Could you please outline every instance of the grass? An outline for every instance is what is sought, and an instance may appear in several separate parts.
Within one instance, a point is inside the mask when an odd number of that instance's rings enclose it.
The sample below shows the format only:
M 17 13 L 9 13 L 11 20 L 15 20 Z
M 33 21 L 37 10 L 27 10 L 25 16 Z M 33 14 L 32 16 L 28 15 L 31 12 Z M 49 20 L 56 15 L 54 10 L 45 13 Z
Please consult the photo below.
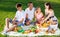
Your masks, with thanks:
M 0 31 L 2 31 L 4 27 L 5 23 L 5 19 L 8 18 L 12 18 L 13 20 L 13 16 L 14 17 L 16 12 L 16 8 L 15 7 L 16 3 L 22 3 L 23 7 L 23 9 L 27 8 L 27 3 L 31 1 L 32 1 L 35 7 L 40 6 L 42 10 L 43 14 L 44 12 L 44 3 L 46 2 L 50 2 L 54 10 L 56 16 L 57 16 L 59 24 L 59 29 L 60 27 L 60 0 L 0 0 Z M 44 37 L 60 37 L 58 36 L 41 36 Z M 0 37 L 6 37 L 4 36 L 0 34 Z

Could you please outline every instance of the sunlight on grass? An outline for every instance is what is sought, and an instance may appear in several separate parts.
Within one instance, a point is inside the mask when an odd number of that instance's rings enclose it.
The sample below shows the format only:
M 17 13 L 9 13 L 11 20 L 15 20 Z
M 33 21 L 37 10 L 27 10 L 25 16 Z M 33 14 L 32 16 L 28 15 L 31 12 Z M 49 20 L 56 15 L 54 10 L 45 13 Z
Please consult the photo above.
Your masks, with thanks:
M 0 12 L 1 17 L 0 15 L 0 31 L 2 31 L 4 27 L 5 23 L 5 19 L 8 18 L 13 18 L 15 14 L 15 12 L 9 12 L 5 11 L 0 11 L 1 12 L 3 13 L 1 14 Z M 12 16 L 11 17 L 11 15 L 12 15 Z

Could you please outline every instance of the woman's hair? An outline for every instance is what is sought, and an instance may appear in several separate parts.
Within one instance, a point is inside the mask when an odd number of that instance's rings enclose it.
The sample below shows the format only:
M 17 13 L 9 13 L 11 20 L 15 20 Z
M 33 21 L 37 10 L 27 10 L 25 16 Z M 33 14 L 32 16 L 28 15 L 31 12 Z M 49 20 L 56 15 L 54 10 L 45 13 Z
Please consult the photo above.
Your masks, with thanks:
M 47 6 L 49 6 L 49 9 L 52 9 L 52 7 L 50 3 L 48 2 L 44 4 Z

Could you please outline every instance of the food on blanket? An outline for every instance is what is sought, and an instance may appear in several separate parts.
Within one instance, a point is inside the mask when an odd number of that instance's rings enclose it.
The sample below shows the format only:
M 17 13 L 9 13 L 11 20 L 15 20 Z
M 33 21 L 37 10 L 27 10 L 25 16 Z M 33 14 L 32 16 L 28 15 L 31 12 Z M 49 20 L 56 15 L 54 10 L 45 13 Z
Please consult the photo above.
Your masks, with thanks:
M 50 23 L 52 22 L 48 21 L 47 22 L 47 26 L 50 26 Z
M 36 24 L 36 27 L 37 25 L 40 29 L 41 25 L 42 24 Z
M 22 29 L 17 31 L 20 32 L 22 33 L 26 31 Z
M 28 34 L 28 31 L 26 31 L 22 34 Z
M 23 27 L 19 26 L 16 28 L 18 28 L 18 32 L 22 32 L 22 34 L 25 30 L 21 28 Z
M 15 26 L 14 31 L 17 32 L 18 30 L 17 26 L 16 28 Z
M 32 32 L 32 30 L 29 30 L 29 32 Z
M 50 33 L 48 32 L 50 31 L 46 30 L 46 34 Z
M 37 26 L 33 26 L 33 28 L 32 26 L 30 30 L 33 32 L 38 33 L 40 32 L 40 28 Z
M 39 29 L 38 25 L 37 28 L 38 29 Z
M 48 21 L 47 22 L 50 26 L 50 21 Z
M 31 30 L 27 30 L 22 34 L 27 34 L 31 32 Z
M 41 30 L 37 29 L 36 28 L 35 33 L 39 33 L 40 31 Z
M 55 30 L 53 29 L 52 28 L 50 32 L 53 34 L 55 33 Z
M 35 31 L 37 27 L 35 26 L 31 27 L 30 28 L 30 29 L 33 33 Z
M 49 24 L 45 23 L 41 26 L 44 28 L 48 27 L 48 25 Z
M 19 31 L 20 30 L 23 28 L 20 26 L 17 27 Z

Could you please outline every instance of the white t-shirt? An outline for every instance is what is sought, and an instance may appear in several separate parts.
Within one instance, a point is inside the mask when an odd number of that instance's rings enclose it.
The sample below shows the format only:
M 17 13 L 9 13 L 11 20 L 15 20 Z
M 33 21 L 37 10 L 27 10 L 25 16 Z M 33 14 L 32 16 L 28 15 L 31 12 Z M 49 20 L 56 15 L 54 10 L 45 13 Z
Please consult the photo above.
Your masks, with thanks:
M 23 19 L 21 18 L 24 18 L 24 10 L 20 11 L 17 11 L 15 17 L 17 18 L 15 19 L 19 21 Z M 24 22 L 24 21 L 23 20 L 23 22 Z
M 29 8 L 25 9 L 25 15 L 27 12 L 28 16 L 28 17 L 31 21 L 34 17 L 34 13 L 35 9 L 34 6 L 31 11 Z

